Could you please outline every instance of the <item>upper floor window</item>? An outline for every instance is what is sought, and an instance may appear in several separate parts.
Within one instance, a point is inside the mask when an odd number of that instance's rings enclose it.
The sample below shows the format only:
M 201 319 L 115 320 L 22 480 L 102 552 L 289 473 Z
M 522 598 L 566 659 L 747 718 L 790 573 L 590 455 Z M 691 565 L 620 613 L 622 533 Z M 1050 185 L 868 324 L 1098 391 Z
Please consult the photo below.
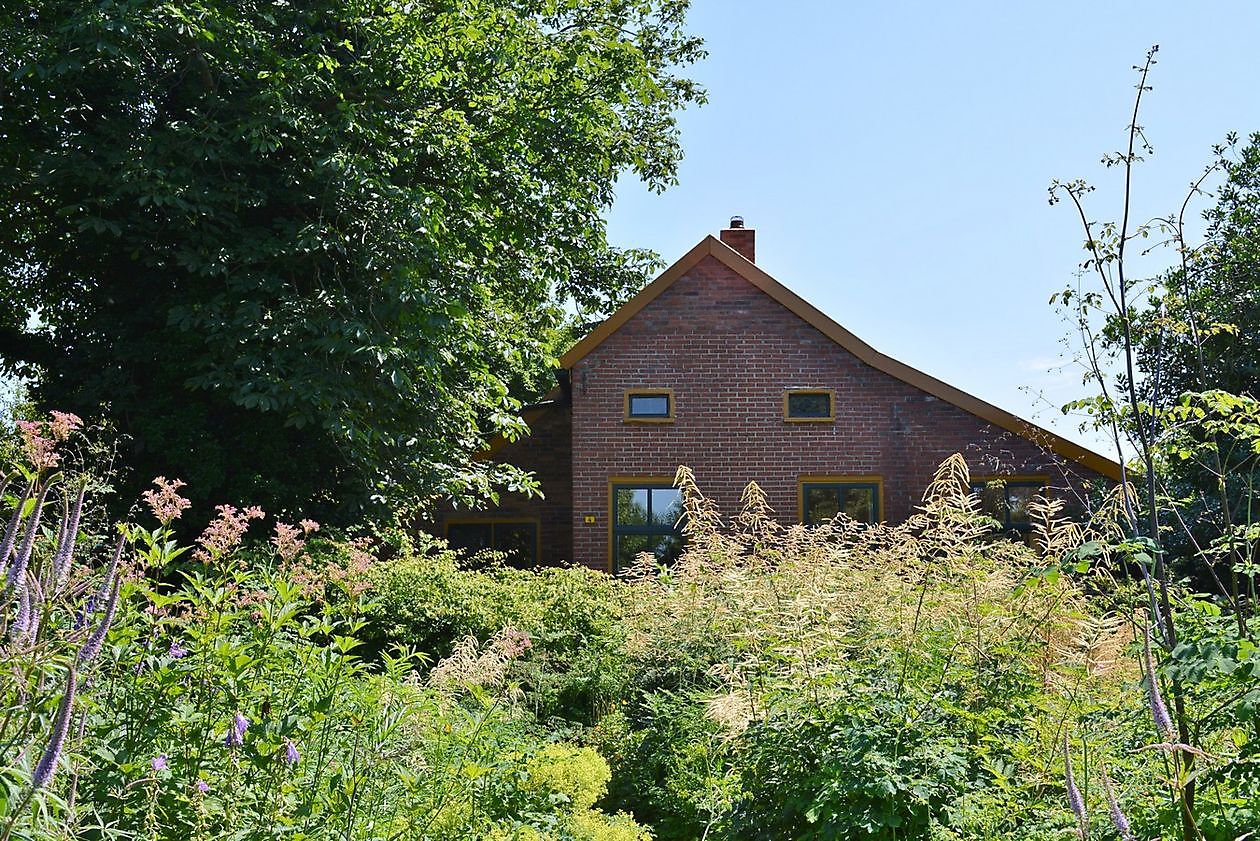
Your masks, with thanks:
M 880 480 L 876 477 L 847 478 L 843 477 L 819 477 L 802 480 L 800 488 L 801 520 L 804 524 L 813 525 L 829 521 L 841 513 L 857 521 L 871 523 L 880 521 Z
M 787 422 L 829 422 L 834 420 L 834 392 L 826 389 L 788 389 L 784 396 L 784 417 Z
M 627 391 L 625 395 L 625 420 L 630 421 L 655 422 L 669 422 L 673 420 L 674 404 L 672 389 L 636 389 Z
M 971 491 L 979 497 L 982 513 L 998 521 L 1004 529 L 1026 531 L 1031 528 L 1030 503 L 1035 496 L 1048 494 L 1047 479 L 1039 477 L 988 477 L 972 479 Z
M 620 573 L 631 567 L 639 553 L 653 553 L 661 563 L 670 563 L 677 559 L 682 549 L 681 517 L 683 513 L 681 492 L 666 481 L 659 482 L 627 480 L 612 483 L 612 565 L 614 573 Z

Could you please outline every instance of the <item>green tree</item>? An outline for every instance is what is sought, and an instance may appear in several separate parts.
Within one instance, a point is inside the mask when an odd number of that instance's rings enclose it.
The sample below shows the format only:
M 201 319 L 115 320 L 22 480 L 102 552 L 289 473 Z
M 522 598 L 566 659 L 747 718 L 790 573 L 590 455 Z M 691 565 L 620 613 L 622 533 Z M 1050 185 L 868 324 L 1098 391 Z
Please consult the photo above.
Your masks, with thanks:
M 658 190 L 671 183 L 681 153 L 673 114 L 703 93 L 677 71 L 701 56 L 700 42 L 683 31 L 687 0 L 309 0 L 299 3 L 247 0 L 4 3 L 0 27 L 0 354 L 9 371 L 30 378 L 38 402 L 86 415 L 107 412 L 130 439 L 137 483 L 158 472 L 187 479 L 206 502 L 240 500 L 330 513 L 356 510 L 371 497 L 415 501 L 443 494 L 482 495 L 521 483 L 521 474 L 469 459 L 490 433 L 521 429 L 510 384 L 538 382 L 566 313 L 599 314 L 641 285 L 649 256 L 608 246 L 603 218 L 619 174 L 630 171 Z
M 1178 213 L 1157 221 L 1181 255 L 1177 265 L 1153 280 L 1129 314 L 1130 333 L 1141 377 L 1135 380 L 1135 392 L 1147 407 L 1153 440 L 1161 441 L 1160 485 L 1178 527 L 1168 529 L 1165 548 L 1208 586 L 1225 586 L 1220 577 L 1232 579 L 1224 589 L 1235 598 L 1233 576 L 1250 552 L 1238 551 L 1255 537 L 1231 546 L 1238 528 L 1256 519 L 1255 491 L 1260 485 L 1260 459 L 1254 447 L 1260 380 L 1260 133 L 1256 133 L 1245 146 L 1232 134 L 1220 148 Z M 1188 209 L 1192 200 L 1206 191 L 1206 183 L 1219 179 L 1214 204 L 1203 212 L 1207 232 L 1200 243 L 1190 246 L 1186 233 Z M 1112 348 L 1121 348 L 1124 322 L 1114 313 L 1104 334 Z

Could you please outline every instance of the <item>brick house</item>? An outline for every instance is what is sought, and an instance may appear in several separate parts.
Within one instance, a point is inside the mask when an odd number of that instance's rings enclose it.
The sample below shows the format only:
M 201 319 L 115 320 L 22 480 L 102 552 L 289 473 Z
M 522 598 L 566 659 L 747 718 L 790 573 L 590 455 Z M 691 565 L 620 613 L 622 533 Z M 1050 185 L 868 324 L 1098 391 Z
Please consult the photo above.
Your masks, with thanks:
M 524 413 L 533 435 L 516 443 L 494 442 L 489 456 L 535 472 L 545 499 L 505 496 L 493 510 L 442 513 L 435 527 L 457 547 L 499 547 L 525 564 L 577 563 L 615 573 L 644 549 L 666 556 L 678 550 L 678 493 L 670 487 L 678 464 L 691 466 L 702 489 L 727 513 L 737 511 L 742 488 L 755 479 L 783 522 L 816 522 L 844 511 L 857 519 L 899 521 L 911 513 L 941 461 L 962 452 L 988 510 L 1013 530 L 1027 527 L 1026 500 L 1042 490 L 1075 501 L 1088 484 L 1119 480 L 1118 464 L 876 351 L 755 265 L 755 233 L 737 217 L 718 239 L 708 236 L 561 357 L 560 389 Z

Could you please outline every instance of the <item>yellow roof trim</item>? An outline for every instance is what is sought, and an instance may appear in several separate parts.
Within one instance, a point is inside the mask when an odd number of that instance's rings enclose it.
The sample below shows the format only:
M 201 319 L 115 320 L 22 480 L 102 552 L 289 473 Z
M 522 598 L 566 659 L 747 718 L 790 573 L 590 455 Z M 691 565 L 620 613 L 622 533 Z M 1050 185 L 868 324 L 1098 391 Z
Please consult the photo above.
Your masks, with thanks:
M 877 351 L 717 238 L 708 235 L 685 255 L 559 358 L 561 367 L 570 369 L 708 255 L 712 256 L 866 364 L 1000 427 L 1044 446 L 1067 459 L 1116 481 L 1122 477 L 1119 463 L 1062 437 Z

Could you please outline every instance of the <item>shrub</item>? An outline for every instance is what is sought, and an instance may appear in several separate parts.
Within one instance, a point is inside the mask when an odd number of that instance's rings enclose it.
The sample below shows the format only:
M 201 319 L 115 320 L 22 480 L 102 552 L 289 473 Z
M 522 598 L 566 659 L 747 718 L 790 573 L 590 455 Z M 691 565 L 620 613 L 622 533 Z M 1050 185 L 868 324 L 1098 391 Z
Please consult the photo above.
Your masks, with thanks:
M 90 564 L 103 542 L 78 532 L 85 487 L 80 477 L 57 473 L 60 416 L 26 430 L 26 458 L 0 547 L 7 578 L 0 622 L 7 668 L 0 674 L 0 738 L 9 748 L 0 776 L 0 838 L 260 839 L 282 837 L 352 839 L 534 837 L 562 840 L 644 837 L 630 819 L 594 812 L 609 772 L 594 753 L 543 737 L 502 679 L 506 666 L 527 649 L 528 637 L 505 628 L 485 647 L 466 643 L 432 669 L 442 680 L 418 681 L 413 654 L 384 651 L 371 663 L 359 657 L 357 633 L 363 628 L 365 545 L 326 546 L 320 560 L 307 550 L 316 524 L 276 525 L 270 552 L 239 549 L 246 532 L 262 511 L 225 505 L 194 547 L 177 546 L 170 525 L 183 514 L 180 483 L 161 479 L 146 497 L 159 522 L 154 529 L 126 524 L 111 541 L 112 561 Z M 461 658 L 495 668 L 469 669 Z

